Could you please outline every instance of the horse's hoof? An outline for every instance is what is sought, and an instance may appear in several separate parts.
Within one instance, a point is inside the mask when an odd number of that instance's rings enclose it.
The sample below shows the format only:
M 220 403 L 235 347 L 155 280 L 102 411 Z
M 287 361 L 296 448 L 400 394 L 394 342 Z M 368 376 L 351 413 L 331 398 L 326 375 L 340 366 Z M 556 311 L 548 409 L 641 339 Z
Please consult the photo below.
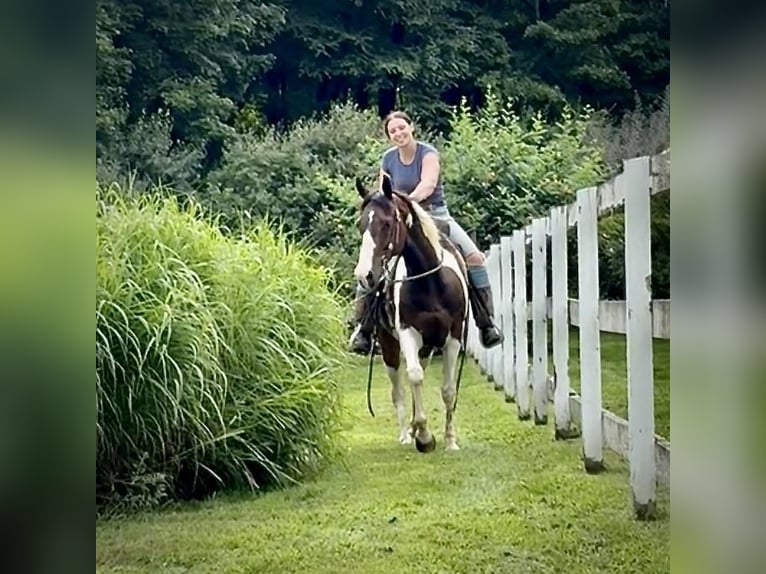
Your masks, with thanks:
M 445 451 L 450 452 L 456 452 L 460 450 L 460 449 L 456 442 L 452 441 L 451 441 L 447 443 L 445 447 Z
M 415 437 L 415 445 L 418 452 L 423 453 L 429 453 L 433 451 L 436 446 L 436 439 L 432 434 L 430 442 L 423 442 L 417 437 Z
M 407 435 L 403 435 L 399 437 L 399 443 L 402 445 L 408 445 L 412 443 L 412 438 L 408 433 Z

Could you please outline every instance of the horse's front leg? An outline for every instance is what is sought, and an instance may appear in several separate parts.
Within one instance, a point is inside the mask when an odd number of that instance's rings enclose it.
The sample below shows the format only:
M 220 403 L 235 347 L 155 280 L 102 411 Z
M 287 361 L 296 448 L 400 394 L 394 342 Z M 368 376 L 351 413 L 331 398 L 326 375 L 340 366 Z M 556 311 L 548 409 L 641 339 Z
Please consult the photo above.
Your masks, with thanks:
M 427 419 L 423 403 L 422 390 L 424 371 L 420 362 L 419 351 L 422 345 L 422 337 L 417 331 L 411 328 L 407 328 L 399 331 L 399 338 L 402 354 L 404 355 L 408 378 L 410 382 L 413 405 L 412 432 L 415 439 L 416 448 L 420 452 L 431 452 L 435 447 L 435 439 L 427 427 Z
M 456 400 L 456 369 L 461 343 L 456 339 L 449 335 L 446 344 L 443 350 L 443 362 L 441 394 L 445 408 L 445 450 L 452 451 L 460 450 L 457 443 L 453 419 Z
M 404 391 L 401 383 L 399 370 L 391 367 L 387 367 L 387 373 L 392 384 L 391 391 L 391 398 L 396 413 L 399 431 L 399 443 L 403 445 L 411 444 L 412 439 L 407 421 L 404 403 Z
M 397 418 L 399 431 L 399 444 L 410 444 L 412 440 L 407 423 L 404 402 L 404 394 L 400 376 L 400 348 L 399 341 L 389 334 L 382 332 L 379 338 L 384 363 L 386 366 L 386 371 L 391 383 L 391 397 Z

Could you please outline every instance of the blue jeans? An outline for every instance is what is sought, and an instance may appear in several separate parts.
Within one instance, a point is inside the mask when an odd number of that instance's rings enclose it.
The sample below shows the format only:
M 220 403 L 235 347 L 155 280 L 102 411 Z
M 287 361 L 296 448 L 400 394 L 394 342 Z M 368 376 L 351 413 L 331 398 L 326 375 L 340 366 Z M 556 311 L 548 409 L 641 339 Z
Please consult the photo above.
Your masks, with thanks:
M 446 224 L 449 226 L 448 237 L 460 251 L 464 259 L 479 251 L 479 249 L 469 235 L 455 219 L 450 214 L 446 206 L 442 206 L 429 209 L 428 212 L 433 219 Z

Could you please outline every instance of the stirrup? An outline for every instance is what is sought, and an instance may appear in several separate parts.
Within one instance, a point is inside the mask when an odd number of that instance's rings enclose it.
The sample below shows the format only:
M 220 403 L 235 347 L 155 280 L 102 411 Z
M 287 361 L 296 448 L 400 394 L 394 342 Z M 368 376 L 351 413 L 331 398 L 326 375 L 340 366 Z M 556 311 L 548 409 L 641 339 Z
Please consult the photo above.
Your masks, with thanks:
M 493 348 L 504 341 L 504 336 L 495 325 L 491 325 L 480 330 L 480 337 L 481 343 L 484 348 Z

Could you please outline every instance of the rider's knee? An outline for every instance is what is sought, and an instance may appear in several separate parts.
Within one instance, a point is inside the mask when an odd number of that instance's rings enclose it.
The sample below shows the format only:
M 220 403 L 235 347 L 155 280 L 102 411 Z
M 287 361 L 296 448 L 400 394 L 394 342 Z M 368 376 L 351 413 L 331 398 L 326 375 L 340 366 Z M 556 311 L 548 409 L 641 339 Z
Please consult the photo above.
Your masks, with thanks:
M 467 265 L 483 265 L 485 261 L 485 257 L 481 251 L 475 251 L 468 255 L 465 260 Z

